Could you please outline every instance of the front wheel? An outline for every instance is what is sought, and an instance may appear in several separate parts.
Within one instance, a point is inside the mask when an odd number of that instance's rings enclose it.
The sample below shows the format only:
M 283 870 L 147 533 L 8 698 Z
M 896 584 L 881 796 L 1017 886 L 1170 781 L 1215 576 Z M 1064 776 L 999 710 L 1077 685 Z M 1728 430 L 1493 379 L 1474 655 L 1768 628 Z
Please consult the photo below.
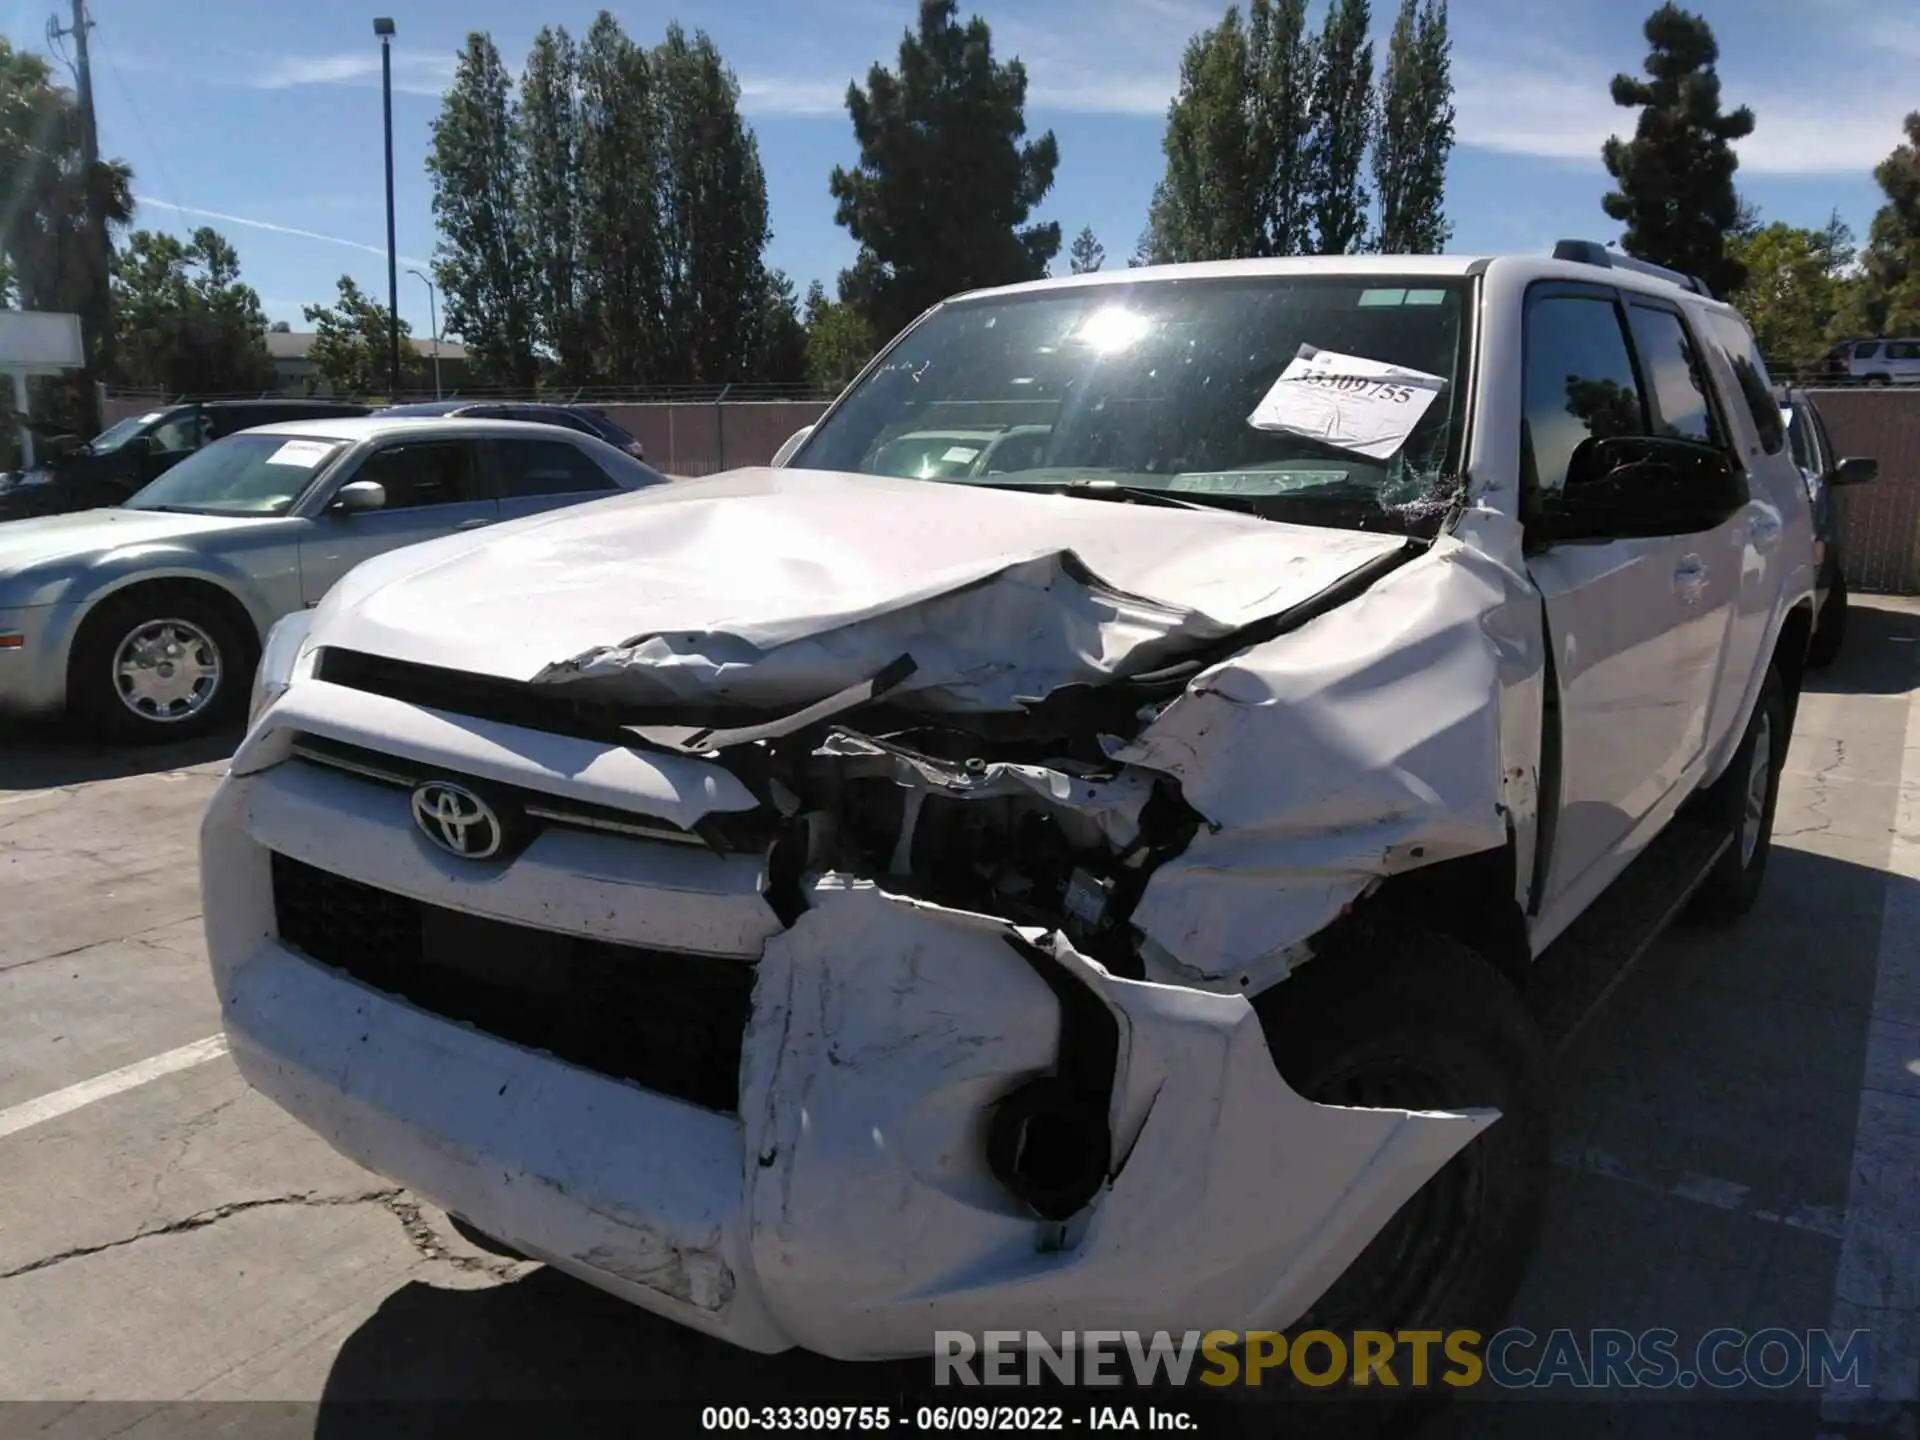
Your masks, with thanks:
M 75 644 L 69 683 L 70 706 L 102 738 L 129 743 L 164 743 L 194 740 L 239 719 L 246 702 L 251 651 L 242 635 L 217 607 L 192 594 L 160 592 L 109 600 L 87 620 Z
M 1790 738 L 1784 686 L 1776 669 L 1770 666 L 1744 737 L 1725 773 L 1703 796 L 1703 818 L 1726 834 L 1728 843 L 1695 896 L 1691 909 L 1701 919 L 1728 923 L 1746 914 L 1757 900 L 1768 859 L 1781 770 Z
M 1522 1283 L 1537 1240 L 1550 1173 L 1547 1048 L 1519 992 L 1493 965 L 1454 939 L 1389 920 L 1356 922 L 1347 935 L 1254 1002 L 1277 1067 L 1288 1084 L 1306 1098 L 1332 1105 L 1419 1110 L 1491 1107 L 1500 1115 L 1409 1200 L 1296 1325 L 1292 1333 L 1471 1329 L 1488 1336 L 1500 1327 Z

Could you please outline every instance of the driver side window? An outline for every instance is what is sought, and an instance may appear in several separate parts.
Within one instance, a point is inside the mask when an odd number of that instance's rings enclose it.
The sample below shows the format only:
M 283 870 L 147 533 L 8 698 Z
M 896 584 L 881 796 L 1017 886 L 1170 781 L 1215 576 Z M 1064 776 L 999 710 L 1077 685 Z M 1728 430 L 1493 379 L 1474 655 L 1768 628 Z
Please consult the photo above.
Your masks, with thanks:
M 386 511 L 479 500 L 482 496 L 473 444 L 466 442 L 431 442 L 402 444 L 388 447 L 369 457 L 352 479 L 378 482 L 386 491 Z
M 1573 454 L 1587 439 L 1648 434 L 1646 407 L 1616 303 L 1608 296 L 1582 294 L 1549 294 L 1535 299 L 1526 309 L 1522 466 L 1537 497 L 1562 491 Z

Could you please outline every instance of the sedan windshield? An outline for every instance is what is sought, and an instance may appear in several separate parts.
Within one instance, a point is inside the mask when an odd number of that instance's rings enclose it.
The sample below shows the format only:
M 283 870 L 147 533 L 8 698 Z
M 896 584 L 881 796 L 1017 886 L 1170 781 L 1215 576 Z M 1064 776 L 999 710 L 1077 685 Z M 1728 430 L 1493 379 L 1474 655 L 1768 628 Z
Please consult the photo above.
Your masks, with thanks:
M 129 439 L 160 418 L 163 412 L 154 412 L 144 415 L 126 418 L 98 434 L 82 448 L 93 454 L 106 454 L 120 449 Z
M 1241 510 L 1295 523 L 1433 533 L 1457 491 L 1471 280 L 1348 275 L 1149 280 L 1054 289 L 948 304 L 911 329 L 813 432 L 789 464 L 798 467 Z
M 348 442 L 331 438 L 243 431 L 206 447 L 187 457 L 127 501 L 124 508 L 212 514 L 279 515 L 289 511 L 325 466 Z

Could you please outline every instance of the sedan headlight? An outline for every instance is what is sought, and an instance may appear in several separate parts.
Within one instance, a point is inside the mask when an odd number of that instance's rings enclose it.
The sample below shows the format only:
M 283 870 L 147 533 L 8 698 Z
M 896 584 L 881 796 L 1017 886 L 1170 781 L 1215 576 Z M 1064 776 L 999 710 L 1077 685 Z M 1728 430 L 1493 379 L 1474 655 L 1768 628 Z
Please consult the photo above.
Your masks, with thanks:
M 249 706 L 249 729 L 263 712 L 311 669 L 314 653 L 308 646 L 313 617 L 311 611 L 300 610 L 283 617 L 269 630 L 256 674 Z

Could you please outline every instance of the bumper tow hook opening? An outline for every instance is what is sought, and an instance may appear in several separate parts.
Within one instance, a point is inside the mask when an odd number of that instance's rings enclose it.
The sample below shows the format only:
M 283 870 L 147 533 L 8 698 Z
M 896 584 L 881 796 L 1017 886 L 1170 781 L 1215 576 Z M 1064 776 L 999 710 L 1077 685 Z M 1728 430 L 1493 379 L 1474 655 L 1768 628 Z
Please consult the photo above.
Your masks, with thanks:
M 1105 1106 L 1056 1076 L 1042 1076 L 1018 1087 L 997 1104 L 991 1117 L 987 1137 L 987 1161 L 996 1178 L 1043 1219 L 1063 1222 L 1085 1207 L 1105 1182 L 1111 1141 Z

